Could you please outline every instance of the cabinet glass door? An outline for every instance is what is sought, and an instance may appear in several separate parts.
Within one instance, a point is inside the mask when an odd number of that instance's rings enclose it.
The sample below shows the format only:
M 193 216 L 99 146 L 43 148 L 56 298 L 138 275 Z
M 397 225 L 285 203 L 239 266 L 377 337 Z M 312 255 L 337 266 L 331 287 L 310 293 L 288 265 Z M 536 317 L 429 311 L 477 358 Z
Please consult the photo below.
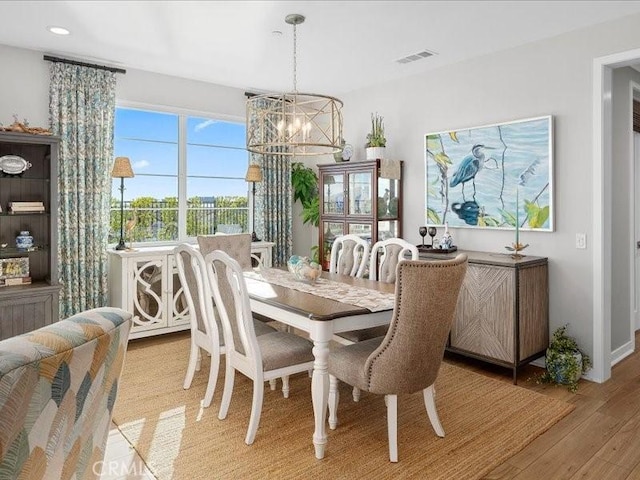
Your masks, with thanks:
M 394 238 L 399 237 L 399 221 L 378 221 L 378 240 L 386 240 L 390 238 Z
M 372 242 L 372 224 L 360 224 L 350 223 L 348 226 L 348 231 L 347 233 L 356 235 L 366 240 L 370 245 Z
M 399 218 L 399 206 L 398 201 L 399 193 L 399 180 L 379 177 L 378 180 L 378 218 Z
M 344 224 L 341 222 L 329 222 L 325 221 L 322 226 L 324 234 L 323 234 L 322 257 L 322 262 L 323 268 L 328 268 L 330 263 L 331 249 L 334 241 L 336 237 L 344 234 Z
M 349 202 L 348 211 L 348 215 L 363 215 L 368 216 L 372 214 L 372 172 L 365 172 L 348 173 Z
M 323 200 L 323 212 L 326 214 L 344 214 L 344 176 L 341 174 L 324 174 L 322 179 L 324 192 L 322 196 Z
M 135 325 L 132 327 L 137 330 L 151 328 L 156 328 L 162 326 L 167 326 L 167 321 L 164 312 L 165 306 L 163 297 L 165 289 L 164 268 L 166 268 L 166 263 L 162 259 L 151 258 L 147 259 L 140 259 L 131 264 L 132 269 L 129 274 L 133 276 L 133 283 L 132 300 L 129 311 L 133 311 Z

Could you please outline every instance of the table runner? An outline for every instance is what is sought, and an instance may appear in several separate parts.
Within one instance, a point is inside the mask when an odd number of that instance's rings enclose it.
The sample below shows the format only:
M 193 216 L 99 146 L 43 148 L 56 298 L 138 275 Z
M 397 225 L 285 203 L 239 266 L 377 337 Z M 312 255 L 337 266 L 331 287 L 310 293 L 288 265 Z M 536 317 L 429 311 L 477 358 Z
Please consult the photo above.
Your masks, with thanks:
M 258 280 L 262 280 L 273 284 L 316 295 L 321 297 L 364 308 L 374 312 L 394 309 L 395 294 L 387 293 L 322 278 L 317 279 L 316 284 L 310 284 L 296 280 L 289 271 L 278 269 L 263 269 L 259 272 L 244 272 L 245 277 Z

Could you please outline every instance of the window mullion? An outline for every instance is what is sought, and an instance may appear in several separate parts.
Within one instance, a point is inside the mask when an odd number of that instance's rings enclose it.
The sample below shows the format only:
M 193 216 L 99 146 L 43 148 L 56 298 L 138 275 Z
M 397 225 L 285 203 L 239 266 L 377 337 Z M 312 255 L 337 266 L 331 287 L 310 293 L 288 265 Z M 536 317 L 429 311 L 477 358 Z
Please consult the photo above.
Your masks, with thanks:
M 187 144 L 187 116 L 180 114 L 178 124 L 179 131 L 178 140 L 178 239 L 183 242 L 187 237 Z

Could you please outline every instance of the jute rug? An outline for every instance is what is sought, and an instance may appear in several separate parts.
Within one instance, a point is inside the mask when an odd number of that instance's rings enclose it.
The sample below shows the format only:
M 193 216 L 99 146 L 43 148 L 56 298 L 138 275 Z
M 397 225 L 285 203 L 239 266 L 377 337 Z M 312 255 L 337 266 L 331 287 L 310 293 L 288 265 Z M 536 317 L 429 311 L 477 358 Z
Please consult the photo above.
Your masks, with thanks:
M 254 445 L 248 447 L 244 442 L 251 406 L 252 383 L 240 374 L 236 374 L 236 381 L 228 417 L 222 421 L 217 418 L 223 386 L 224 373 L 222 368 L 212 406 L 206 409 L 200 407 L 205 393 L 209 362 L 207 356 L 189 391 L 182 388 L 189 350 L 188 334 L 176 334 L 130 342 L 114 414 L 114 422 L 159 479 L 216 479 L 323 478 L 332 479 L 367 478 L 478 479 L 509 458 L 571 411 L 573 405 L 444 363 L 437 382 L 437 407 L 447 437 L 438 439 L 432 429 L 420 394 L 400 396 L 398 400 L 398 436 L 399 462 L 393 465 L 388 459 L 386 412 L 383 397 L 363 392 L 359 403 L 352 402 L 350 386 L 341 385 L 337 429 L 329 432 L 325 459 L 316 461 L 312 444 L 313 418 L 309 378 L 306 374 L 292 377 L 290 399 L 282 398 L 280 381 L 275 392 L 266 387 L 261 421 Z

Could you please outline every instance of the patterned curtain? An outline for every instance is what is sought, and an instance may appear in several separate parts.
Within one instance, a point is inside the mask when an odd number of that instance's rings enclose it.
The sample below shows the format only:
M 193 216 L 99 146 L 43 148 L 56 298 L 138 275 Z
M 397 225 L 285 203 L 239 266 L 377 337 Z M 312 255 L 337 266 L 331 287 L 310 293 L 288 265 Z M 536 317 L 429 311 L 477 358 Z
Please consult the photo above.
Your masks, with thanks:
M 267 241 L 275 242 L 273 253 L 273 266 L 285 266 L 292 253 L 292 198 L 291 175 L 291 161 L 289 157 L 278 155 L 257 155 L 255 162 L 260 164 L 263 172 L 263 181 L 256 184 L 256 231 L 257 235 Z
M 283 155 L 263 155 L 251 154 L 251 162 L 260 164 L 263 174 L 263 181 L 256 184 L 256 193 L 255 204 L 256 210 L 255 227 L 257 236 L 266 241 L 275 242 L 273 253 L 273 266 L 284 266 L 292 253 L 292 213 L 291 158 Z M 271 134 L 276 134 L 275 127 Z
M 76 313 L 107 304 L 107 245 L 111 188 L 110 170 L 112 165 L 116 78 L 115 73 L 99 69 L 53 62 L 50 67 L 50 122 L 53 134 L 61 136 L 58 179 L 59 199 L 58 253 L 60 279 L 63 286 L 60 299 L 60 318 L 66 318 Z

